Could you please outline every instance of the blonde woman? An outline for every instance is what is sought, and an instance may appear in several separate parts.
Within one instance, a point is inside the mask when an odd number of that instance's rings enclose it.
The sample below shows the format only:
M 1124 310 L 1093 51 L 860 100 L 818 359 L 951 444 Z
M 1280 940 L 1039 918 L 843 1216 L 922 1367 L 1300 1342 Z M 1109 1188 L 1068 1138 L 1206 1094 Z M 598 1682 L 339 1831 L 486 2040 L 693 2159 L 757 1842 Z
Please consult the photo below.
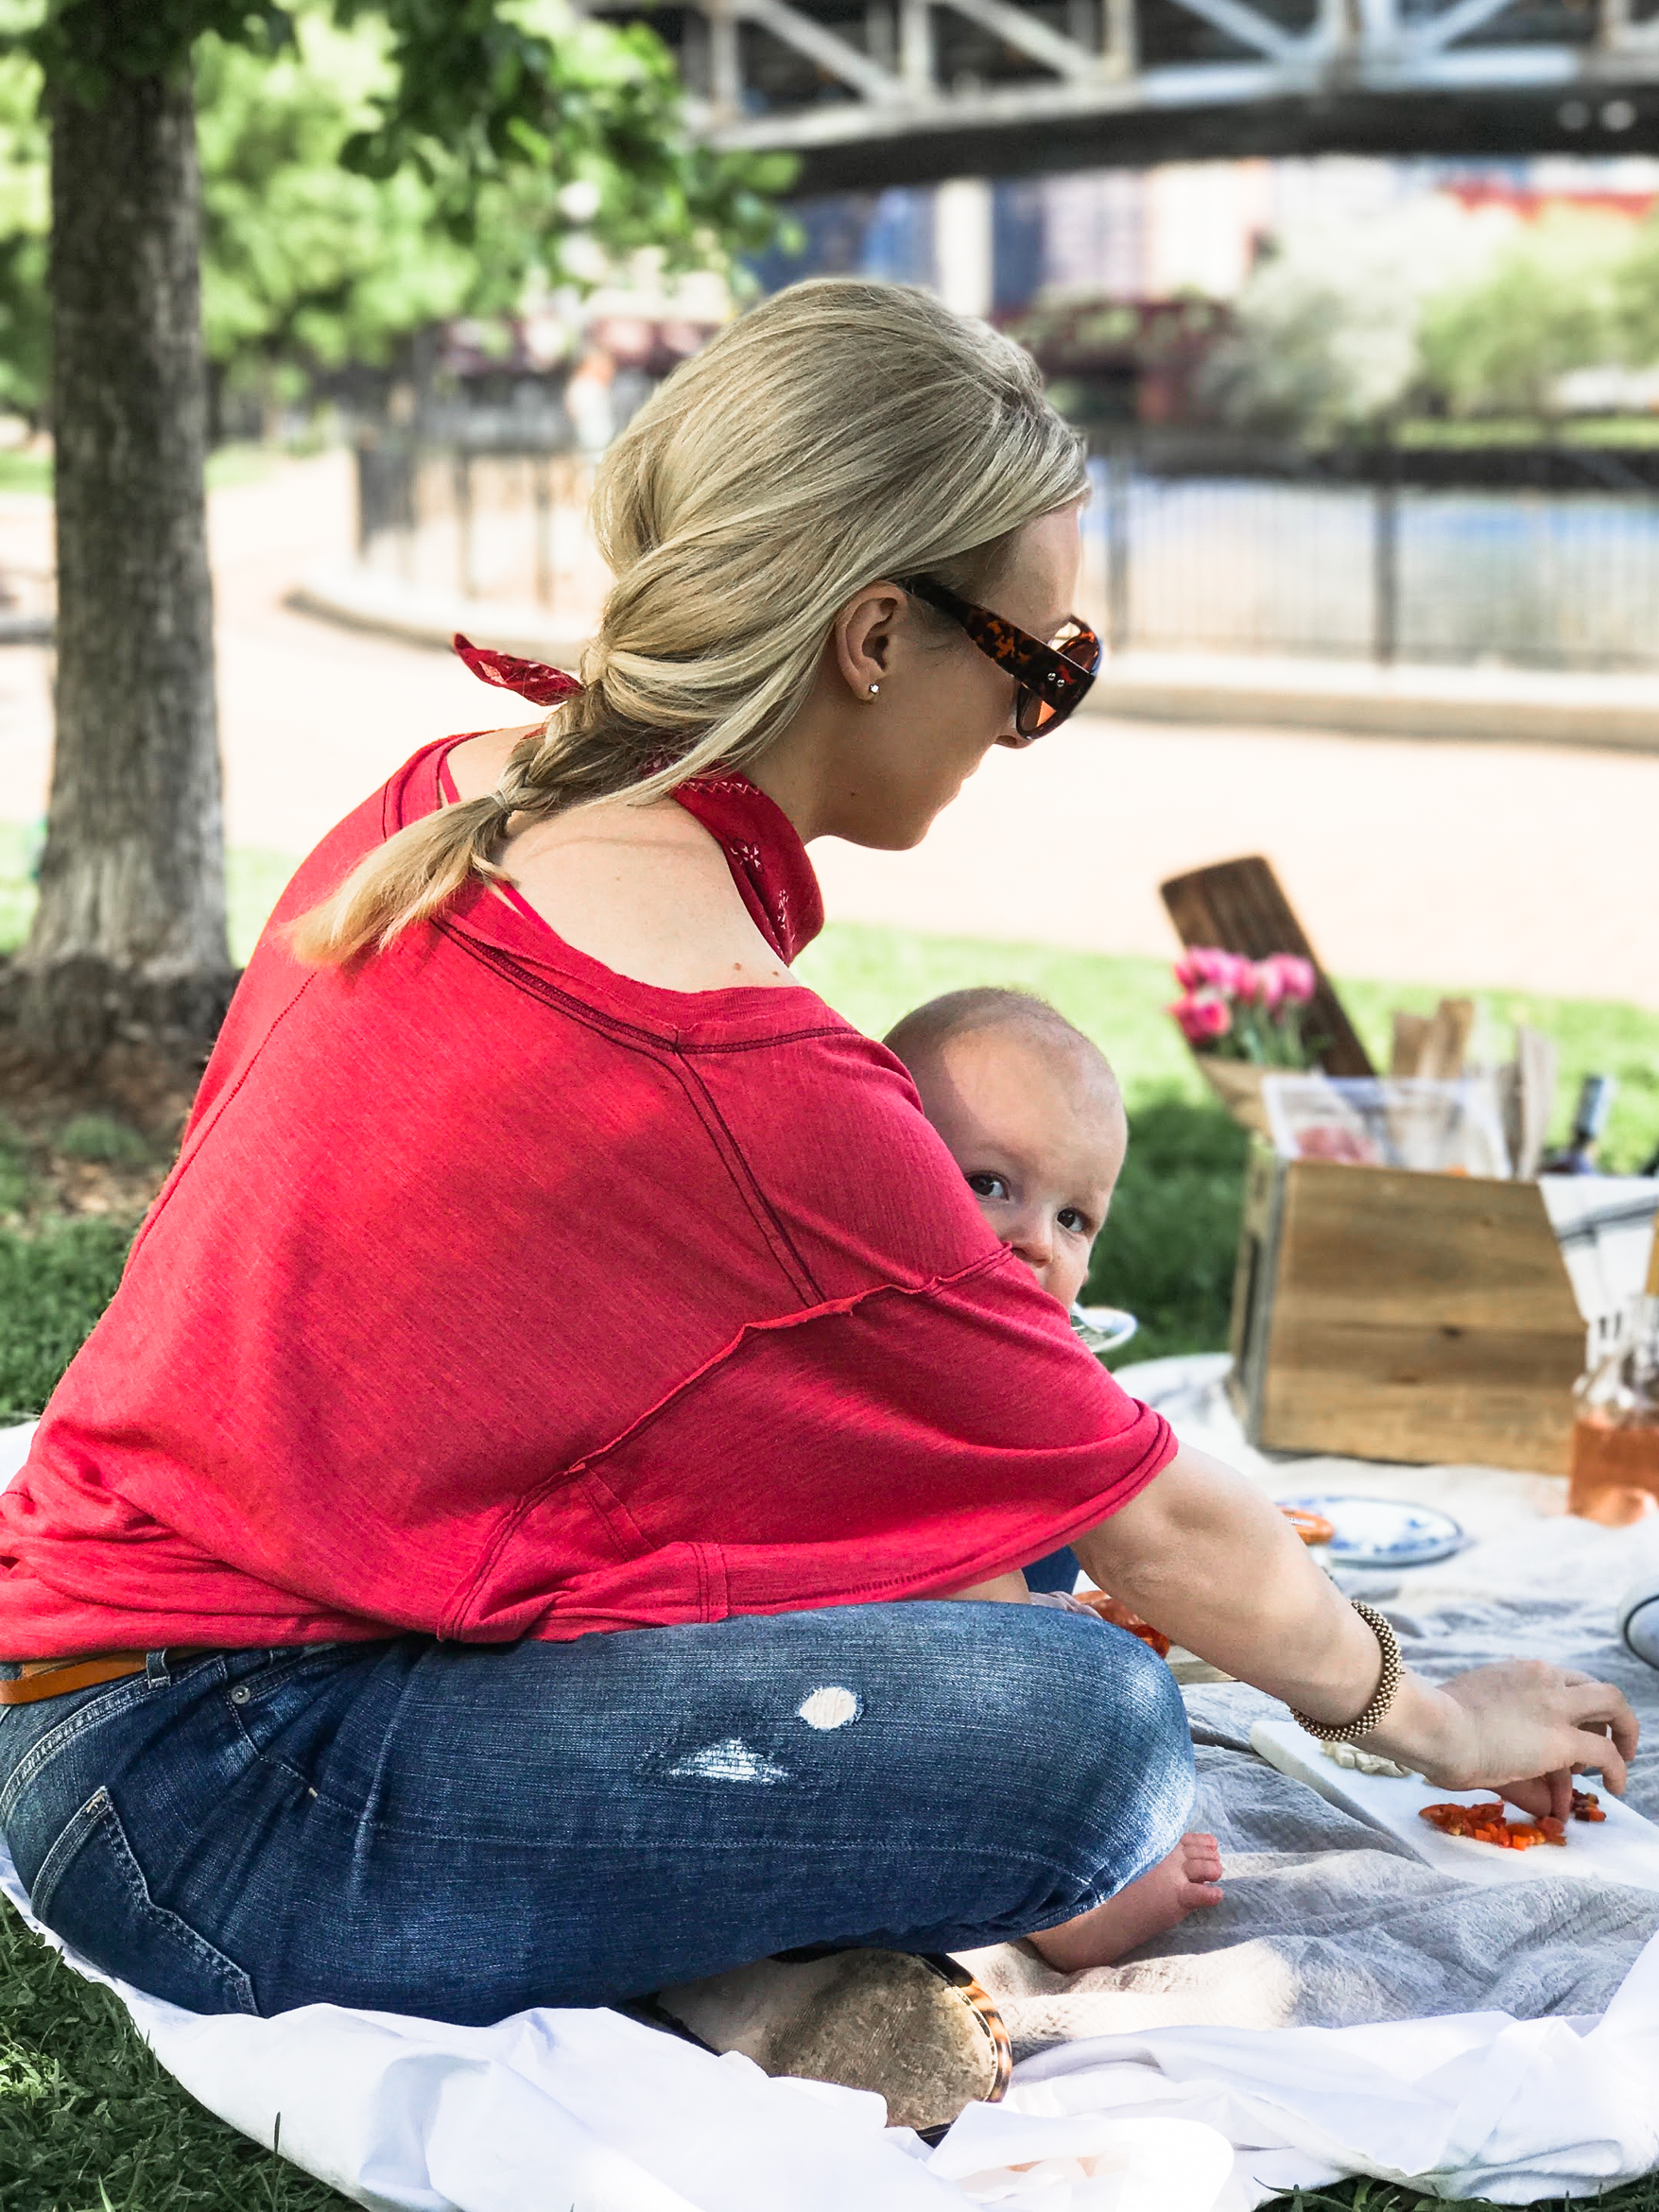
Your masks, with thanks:
M 107 1969 L 195 2010 L 273 2012 L 317 2000 L 485 2022 L 531 2004 L 611 2003 L 656 1993 L 718 2045 L 749 2031 L 694 1983 L 804 1945 L 874 1949 L 877 2005 L 915 2004 L 905 1960 L 1026 1935 L 1061 1967 L 1101 1961 L 1168 1927 L 1210 1884 L 1181 1846 L 1193 1771 L 1180 1695 L 1144 1646 L 1090 1619 L 998 1602 L 940 1602 L 1072 1542 L 1099 1583 L 1225 1669 L 1449 1785 L 1502 1784 L 1540 1808 L 1588 1761 L 1617 1789 L 1635 1729 L 1617 1692 L 1544 1666 L 1495 1668 L 1433 1689 L 1400 1668 L 1386 1622 L 1350 1608 L 1255 1491 L 1177 1442 L 1077 1346 L 1061 1308 L 992 1235 L 897 1063 L 793 980 L 788 961 L 821 919 L 809 840 L 913 846 L 989 751 L 1054 731 L 1086 688 L 1098 648 L 1074 617 L 1082 457 L 1015 347 L 912 291 L 834 282 L 786 291 L 748 315 L 675 374 L 606 457 L 596 514 L 615 579 L 582 688 L 486 659 L 483 673 L 540 692 L 546 717 L 423 751 L 305 862 L 251 962 L 203 1083 L 180 1157 L 111 1307 L 47 1408 L 27 1467 L 0 1506 L 0 1819 L 41 1919 Z M 945 2117 L 996 2068 L 911 2082 L 925 2037 L 873 2033 L 867 2001 L 851 2042 L 783 2040 L 774 2062 L 885 2085 L 905 2117 Z M 820 1994 L 852 1971 L 818 1957 L 799 1971 Z

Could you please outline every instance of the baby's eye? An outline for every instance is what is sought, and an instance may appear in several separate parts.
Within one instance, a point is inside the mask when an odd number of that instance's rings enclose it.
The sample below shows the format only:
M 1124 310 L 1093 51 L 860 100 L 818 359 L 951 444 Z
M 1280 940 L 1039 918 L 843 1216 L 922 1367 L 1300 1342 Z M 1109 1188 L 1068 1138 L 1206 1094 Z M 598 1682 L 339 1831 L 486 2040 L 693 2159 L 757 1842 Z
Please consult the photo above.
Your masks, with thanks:
M 1071 1234 L 1087 1236 L 1092 1234 L 1088 1220 L 1079 1209 L 1070 1206 L 1060 1209 L 1056 1218 L 1059 1225 Z
M 978 1198 L 1007 1200 L 1011 1196 L 1007 1181 L 1000 1176 L 987 1171 L 979 1171 L 967 1174 L 966 1179 L 969 1187 Z

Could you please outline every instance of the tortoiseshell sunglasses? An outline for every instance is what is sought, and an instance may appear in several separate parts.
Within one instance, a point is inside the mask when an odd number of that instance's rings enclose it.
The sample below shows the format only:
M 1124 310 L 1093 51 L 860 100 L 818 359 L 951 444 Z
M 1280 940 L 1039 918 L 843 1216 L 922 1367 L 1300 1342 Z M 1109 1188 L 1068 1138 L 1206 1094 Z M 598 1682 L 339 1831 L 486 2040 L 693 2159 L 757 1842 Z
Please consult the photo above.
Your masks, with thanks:
M 900 586 L 955 620 L 981 651 L 1016 680 L 1015 737 L 1001 741 L 1019 748 L 1054 730 L 1072 714 L 1090 690 L 1103 651 L 1098 634 L 1073 615 L 1051 641 L 1042 642 L 993 612 L 962 598 L 927 577 L 895 578 Z

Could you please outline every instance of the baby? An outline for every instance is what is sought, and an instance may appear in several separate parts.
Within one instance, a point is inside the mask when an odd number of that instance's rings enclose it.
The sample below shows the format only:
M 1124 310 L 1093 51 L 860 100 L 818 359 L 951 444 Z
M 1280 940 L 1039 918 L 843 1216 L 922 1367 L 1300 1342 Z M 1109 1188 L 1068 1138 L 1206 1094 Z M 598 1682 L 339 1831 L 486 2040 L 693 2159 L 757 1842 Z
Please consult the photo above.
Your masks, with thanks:
M 909 1070 L 927 1117 L 945 1143 L 997 1236 L 1031 1268 L 1037 1281 L 1070 1312 L 1083 1286 L 1125 1158 L 1129 1132 L 1117 1080 L 1100 1049 L 1045 1000 L 1012 989 L 976 988 L 945 994 L 905 1015 L 884 1041 Z M 1160 1865 L 1083 1918 L 1031 1939 L 1048 1962 L 1068 1972 L 1107 1963 L 1171 1927 L 1194 1909 L 1221 1903 L 1219 1852 L 1213 1836 L 1190 1833 Z M 1067 1549 L 1039 1562 L 1028 1571 L 1039 1589 L 1071 1591 L 1079 1563 Z M 960 1599 L 1028 1601 L 1027 1576 L 1017 1571 L 952 1594 Z
M 1115 1075 L 1097 1046 L 1046 1001 L 1028 994 L 997 987 L 947 993 L 905 1015 L 884 1041 L 912 1074 L 926 1116 L 943 1139 L 998 1238 L 1028 1264 L 1041 1285 L 1070 1312 L 1082 1287 L 1125 1157 L 1129 1131 Z M 1041 1592 L 1072 1590 L 1080 1565 L 1068 1548 L 1032 1564 L 1028 1586 Z M 1028 1577 L 1012 1574 L 961 1594 L 1020 1600 L 1028 1594 Z
M 1023 992 L 987 987 L 946 993 L 904 1016 L 883 1042 L 908 1068 L 928 1118 L 943 1139 L 1000 1239 L 1026 1260 L 1044 1287 L 1069 1310 L 1084 1284 L 1095 1241 L 1104 1224 L 1128 1146 L 1127 1122 L 1115 1076 L 1100 1049 L 1045 1000 Z

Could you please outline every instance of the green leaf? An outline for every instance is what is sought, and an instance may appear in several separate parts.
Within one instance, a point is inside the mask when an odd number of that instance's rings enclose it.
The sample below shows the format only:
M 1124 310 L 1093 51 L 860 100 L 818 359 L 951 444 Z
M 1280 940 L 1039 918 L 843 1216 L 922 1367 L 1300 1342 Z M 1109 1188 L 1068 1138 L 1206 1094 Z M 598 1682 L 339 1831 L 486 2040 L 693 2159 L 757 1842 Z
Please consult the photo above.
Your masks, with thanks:
M 195 42 L 209 33 L 276 54 L 292 42 L 294 15 L 281 0 L 45 0 L 35 21 L 19 41 L 51 78 L 91 107 L 98 104 L 112 78 L 176 75 L 187 67 Z
M 203 315 L 208 352 L 228 390 L 292 400 L 313 377 L 351 362 L 388 367 L 419 331 L 450 317 L 510 315 L 535 291 L 568 282 L 562 249 L 579 233 L 615 262 L 650 247 L 667 271 L 716 266 L 769 243 L 778 225 L 772 200 L 794 174 L 787 157 L 716 155 L 686 141 L 674 62 L 652 30 L 570 18 L 546 0 L 0 0 L 0 406 L 39 415 L 47 375 L 47 143 L 38 108 L 43 68 L 95 100 L 113 73 L 194 67 L 203 202 Z M 594 204 L 567 214 L 559 196 L 574 181 L 593 188 Z

